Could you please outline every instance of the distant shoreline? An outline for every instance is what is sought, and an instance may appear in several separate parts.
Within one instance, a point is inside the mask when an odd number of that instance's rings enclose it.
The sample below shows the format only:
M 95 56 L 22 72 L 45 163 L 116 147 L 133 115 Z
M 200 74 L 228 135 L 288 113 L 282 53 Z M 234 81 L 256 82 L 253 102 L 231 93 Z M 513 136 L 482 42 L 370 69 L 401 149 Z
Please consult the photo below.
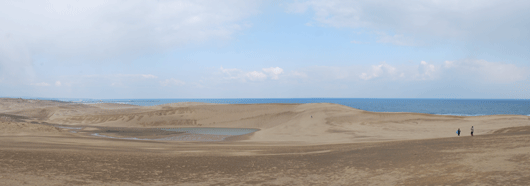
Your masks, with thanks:
M 410 98 L 272 98 L 254 99 L 244 98 L 238 99 L 234 98 L 224 99 L 131 99 L 66 99 L 41 98 L 36 98 L 23 100 L 35 100 L 50 101 L 58 103 L 75 103 L 90 104 L 107 103 L 137 106 L 156 106 L 168 104 L 204 103 L 205 104 L 294 104 L 317 103 L 332 103 L 346 106 L 357 109 L 373 112 L 397 112 L 418 113 L 440 115 L 463 116 L 511 115 L 517 115 L 530 116 L 530 100 L 522 99 L 432 99 L 420 98 L 416 99 Z M 11 99 L 15 100 L 20 98 L 0 98 L 1 99 Z
M 295 104 L 318 103 L 333 103 L 371 112 L 394 113 L 417 113 L 438 115 L 461 116 L 477 116 L 500 115 L 517 115 L 530 116 L 530 107 L 523 107 L 530 104 L 530 100 L 504 100 L 463 99 L 425 99 L 397 98 L 395 99 L 387 98 L 320 98 L 316 99 L 312 98 L 286 98 L 246 99 L 237 99 L 233 98 L 227 99 L 106 99 L 96 100 L 92 99 L 78 100 L 60 100 L 48 98 L 37 98 L 33 99 L 15 98 L 0 98 L 0 99 L 21 100 L 49 101 L 57 103 L 88 104 L 116 104 L 133 106 L 159 106 L 169 104 L 181 104 L 188 105 L 188 103 L 203 104 Z M 485 105 L 503 112 L 483 112 L 488 110 L 483 106 Z M 458 108 L 461 107 L 472 107 L 478 105 L 479 111 L 473 110 L 478 108 Z M 510 109 L 521 112 L 509 112 Z M 403 107 L 396 110 L 396 105 Z M 500 105 L 508 108 L 498 108 Z M 514 108 L 510 108 L 511 103 Z M 120 108 L 111 108 L 115 110 Z

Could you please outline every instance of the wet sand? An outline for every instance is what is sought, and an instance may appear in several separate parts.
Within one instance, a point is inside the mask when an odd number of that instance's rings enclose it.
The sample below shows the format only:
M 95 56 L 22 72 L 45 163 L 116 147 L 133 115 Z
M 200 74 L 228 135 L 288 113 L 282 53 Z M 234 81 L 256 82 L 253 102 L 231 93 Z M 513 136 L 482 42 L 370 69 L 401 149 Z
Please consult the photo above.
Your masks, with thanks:
M 4 116 L 9 119 L 0 120 L 0 181 L 6 185 L 227 185 L 528 185 L 530 181 L 530 118 L 522 116 L 457 117 L 402 113 L 370 113 L 327 104 L 315 105 L 256 105 L 246 106 L 230 105 L 218 110 L 210 105 L 196 105 L 177 107 L 179 111 L 189 109 L 192 114 L 186 115 L 177 111 L 174 115 L 153 114 L 149 120 L 126 121 L 112 115 L 116 120 L 93 120 L 94 117 L 104 118 L 110 115 L 98 115 L 98 108 L 75 105 L 62 105 L 51 108 L 34 106 L 9 110 L 4 107 Z M 129 127 L 148 128 L 139 123 L 148 121 L 154 123 L 166 120 L 165 126 L 176 127 L 201 125 L 206 126 L 243 127 L 242 120 L 249 125 L 260 125 L 258 132 L 238 138 L 217 142 L 151 141 L 101 138 L 84 134 L 67 132 L 70 130 L 37 123 L 47 122 L 52 124 L 74 126 Z M 170 113 L 174 107 L 143 109 L 146 108 L 123 109 L 111 114 L 123 115 L 123 112 L 143 115 L 147 112 Z M 169 125 L 176 117 L 194 121 L 186 125 L 179 124 Z M 474 137 L 469 136 L 466 124 L 473 124 L 478 130 Z M 53 114 L 68 112 L 81 114 L 55 119 Z M 450 134 L 428 135 L 433 130 L 442 130 L 447 127 Z M 462 125 L 463 135 L 457 138 L 455 132 L 458 125 Z M 205 112 L 210 108 L 209 118 L 201 118 L 200 112 Z M 314 116 L 316 121 L 305 118 L 307 114 Z M 272 121 L 285 121 L 277 125 L 268 122 Z M 84 117 L 83 121 L 71 118 Z M 240 112 L 239 107 L 249 112 Z M 153 135 L 146 133 L 138 135 Z

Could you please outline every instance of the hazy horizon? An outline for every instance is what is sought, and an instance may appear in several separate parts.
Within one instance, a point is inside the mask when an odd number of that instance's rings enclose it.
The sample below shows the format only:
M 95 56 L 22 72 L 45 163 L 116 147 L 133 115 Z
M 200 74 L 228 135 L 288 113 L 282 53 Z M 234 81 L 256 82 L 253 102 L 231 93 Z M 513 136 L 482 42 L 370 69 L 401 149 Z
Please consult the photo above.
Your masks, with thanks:
M 93 98 L 71 97 L 35 97 L 27 96 L 9 97 L 1 97 L 0 98 L 25 99 L 31 99 L 54 100 L 58 100 L 63 99 L 72 100 L 77 99 L 96 100 L 204 100 L 211 99 L 215 100 L 220 99 L 428 99 L 451 100 L 530 100 L 530 98 L 394 98 L 390 97 L 386 98 L 381 98 L 359 97 L 300 97 L 296 98 L 282 97 L 272 98 L 262 97 L 258 97 L 228 98 L 230 97 L 224 98 Z

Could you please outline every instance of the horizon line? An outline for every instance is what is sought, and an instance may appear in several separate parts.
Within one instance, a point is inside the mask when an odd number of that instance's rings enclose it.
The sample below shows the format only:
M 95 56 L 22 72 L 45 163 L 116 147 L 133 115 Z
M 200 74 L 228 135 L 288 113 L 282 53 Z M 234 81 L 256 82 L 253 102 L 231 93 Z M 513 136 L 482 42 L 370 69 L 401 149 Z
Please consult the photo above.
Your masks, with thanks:
M 182 99 L 186 99 L 191 100 L 196 99 L 200 100 L 211 99 L 436 99 L 459 100 L 530 100 L 530 98 L 373 98 L 351 97 L 310 97 L 290 98 L 286 97 L 282 98 L 62 98 L 40 97 L 32 97 L 28 96 L 14 97 L 9 97 L 1 97 L 0 98 L 23 99 L 44 99 L 49 100 L 70 99 L 74 99 L 97 100 L 167 100 L 176 99 L 174 100 Z

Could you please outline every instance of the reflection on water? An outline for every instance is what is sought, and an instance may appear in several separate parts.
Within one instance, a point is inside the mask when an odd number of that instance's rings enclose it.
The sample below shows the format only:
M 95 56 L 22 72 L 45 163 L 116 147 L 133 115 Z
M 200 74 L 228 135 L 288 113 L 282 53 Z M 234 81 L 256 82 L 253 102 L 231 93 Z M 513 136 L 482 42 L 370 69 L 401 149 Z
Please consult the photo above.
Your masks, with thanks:
M 68 129 L 83 129 L 83 127 L 66 127 L 64 126 L 52 125 L 57 128 Z
M 96 127 L 100 130 L 92 131 L 90 132 L 92 136 L 117 139 L 140 140 L 156 140 L 179 141 L 222 141 L 230 137 L 248 134 L 258 131 L 260 129 L 242 128 L 125 128 L 103 127 Z
M 194 134 L 201 134 L 220 135 L 242 135 L 247 134 L 258 131 L 258 129 L 244 128 L 162 128 L 161 130 L 169 131 L 182 132 Z
M 238 135 L 219 135 L 205 134 L 185 133 L 184 134 L 175 136 L 158 139 L 155 140 L 161 140 L 180 141 L 222 141 L 226 139 L 227 137 L 236 136 Z
M 102 135 L 98 133 L 94 133 L 91 135 L 99 137 L 111 138 L 116 139 L 122 139 L 137 140 L 148 140 L 148 139 L 132 138 L 123 138 L 110 136 Z

